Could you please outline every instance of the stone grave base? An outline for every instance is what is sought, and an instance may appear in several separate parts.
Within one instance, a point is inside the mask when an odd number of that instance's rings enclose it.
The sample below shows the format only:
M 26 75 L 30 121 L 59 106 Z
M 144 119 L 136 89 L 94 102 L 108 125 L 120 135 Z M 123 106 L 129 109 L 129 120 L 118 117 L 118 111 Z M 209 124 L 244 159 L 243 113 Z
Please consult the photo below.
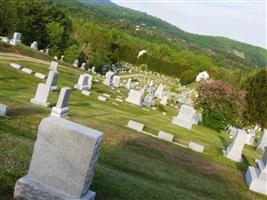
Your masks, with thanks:
M 39 105 L 46 107 L 50 106 L 49 105 L 49 103 L 42 102 L 37 100 L 34 98 L 32 98 L 30 102 L 34 104 Z
M 53 107 L 52 109 L 51 116 L 62 117 L 64 117 L 68 115 L 68 112 L 69 108 L 67 107 L 61 109 L 56 107 Z
M 32 179 L 27 176 L 24 176 L 17 181 L 15 186 L 14 197 L 15 200 L 94 200 L 95 196 L 95 192 L 89 191 L 81 198 L 79 199 L 75 197 L 69 195 L 54 188 L 52 188 L 45 184 L 39 182 Z
M 266 184 L 267 186 L 267 181 L 264 180 L 259 178 L 259 173 L 260 173 L 258 169 L 254 167 L 249 167 L 246 173 L 246 176 L 245 176 L 247 184 L 248 184 L 249 188 L 249 190 L 251 190 L 258 193 L 262 194 L 267 195 L 267 189 Z

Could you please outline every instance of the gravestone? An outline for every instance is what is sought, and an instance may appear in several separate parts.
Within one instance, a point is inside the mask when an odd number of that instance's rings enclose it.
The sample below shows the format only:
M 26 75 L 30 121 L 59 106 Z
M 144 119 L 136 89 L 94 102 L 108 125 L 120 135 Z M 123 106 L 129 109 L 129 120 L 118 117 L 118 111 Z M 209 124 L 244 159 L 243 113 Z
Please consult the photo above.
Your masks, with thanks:
M 59 72 L 55 71 L 49 71 L 48 77 L 46 81 L 46 85 L 49 86 L 51 91 L 56 90 L 57 90 L 57 85 L 56 85 L 57 83 Z
M 111 85 L 113 81 L 113 79 L 114 73 L 110 71 L 108 71 L 105 75 L 106 78 L 105 79 L 103 82 L 104 85 L 111 86 Z
M 160 102 L 161 105 L 166 106 L 167 105 L 168 97 L 169 96 L 163 96 Z
M 246 143 L 247 139 L 247 135 L 246 132 L 240 129 L 238 129 L 238 131 L 232 142 L 227 148 L 224 154 L 224 156 L 234 161 L 238 162 L 242 162 L 242 154 L 243 148 Z
M 96 98 L 100 101 L 104 101 L 103 102 L 107 100 L 107 98 L 103 96 L 98 96 L 98 98 Z
M 82 94 L 86 95 L 87 96 L 88 96 L 92 93 L 88 90 L 82 90 Z
M 44 106 L 47 107 L 49 105 L 48 100 L 49 94 L 51 90 L 51 89 L 48 85 L 41 83 L 39 84 L 38 84 L 36 92 L 35 97 L 31 99 L 31 103 L 38 105 Z
M 9 38 L 7 37 L 2 37 L 1 40 L 6 43 L 9 43 Z
M 163 131 L 160 131 L 158 135 L 158 138 L 169 142 L 172 142 L 174 138 L 174 135 L 171 134 Z
M 159 99 L 162 99 L 163 95 L 164 87 L 165 86 L 161 83 L 156 90 L 154 94 L 154 98 L 155 97 Z
M 71 89 L 67 87 L 65 87 L 61 89 L 60 92 L 56 106 L 52 108 L 51 116 L 62 117 L 64 117 L 68 115 L 69 108 L 68 107 L 68 102 L 71 91 Z
M 172 123 L 179 126 L 189 129 L 191 129 L 194 122 L 194 117 L 196 112 L 194 108 L 187 105 L 182 105 L 179 112 L 177 116 L 173 118 Z
M 82 63 L 81 68 L 81 69 L 85 70 L 86 68 L 86 63 Z
M 31 69 L 27 68 L 23 67 L 25 68 L 23 68 L 20 70 L 28 74 L 32 74 L 33 72 Z
M 72 65 L 75 67 L 78 67 L 79 60 L 77 59 L 76 58 Z
M 257 166 L 255 167 L 249 166 L 247 170 L 245 178 L 250 190 L 265 195 L 267 195 L 267 147 L 265 147 L 264 153 L 262 157 L 262 159 L 257 161 Z
M 153 105 L 153 96 L 149 95 L 146 95 L 142 104 L 145 106 L 150 107 Z
M 36 72 L 34 75 L 39 78 L 41 79 L 45 79 L 46 77 L 46 75 L 42 74 L 43 73 Z
M 257 151 L 263 152 L 264 151 L 266 146 L 267 146 L 267 130 L 265 129 L 261 139 L 257 147 Z
M 204 152 L 204 146 L 193 142 L 189 142 L 188 148 L 192 150 L 197 152 L 202 153 Z
M 49 70 L 52 71 L 57 71 L 58 63 L 59 62 L 54 61 L 53 60 L 50 64 Z
M 139 132 L 143 131 L 144 127 L 144 124 L 142 124 L 132 120 L 129 120 L 128 123 L 127 127 L 128 127 Z
M 10 41 L 10 44 L 14 45 L 18 45 L 21 44 L 21 33 L 17 32 L 16 31 L 13 35 L 13 37 Z
M 51 116 L 42 120 L 39 126 L 37 139 L 35 143 L 32 157 L 28 173 L 27 175 L 19 179 L 15 184 L 14 199 L 19 200 L 23 199 L 30 200 L 93 200 L 95 197 L 95 193 L 89 190 L 93 180 L 94 169 L 100 152 L 100 148 L 103 138 L 103 133 L 98 131 L 61 118 Z
M 93 74 L 97 73 L 95 71 L 95 67 L 92 67 L 91 73 Z
M 132 87 L 131 79 L 128 79 L 126 86 L 126 89 L 130 90 Z
M 8 106 L 4 104 L 1 104 L 0 102 L 0 116 L 6 116 L 8 111 Z
M 30 48 L 32 48 L 38 50 L 38 45 L 37 41 L 33 41 L 35 42 L 31 43 Z
M 142 91 L 138 91 L 138 90 L 131 89 L 129 94 L 127 98 L 126 97 L 126 102 L 134 104 L 139 106 L 141 105 L 143 96 Z
M 83 74 L 81 75 L 80 76 L 78 82 L 74 87 L 74 88 L 82 91 L 83 90 L 88 90 L 88 81 L 90 76 L 87 74 Z
M 18 70 L 19 70 L 23 67 L 21 65 L 14 63 L 10 63 L 10 66 Z
M 94 76 L 90 75 L 88 77 L 88 89 L 91 90 L 93 82 L 93 77 Z
M 235 137 L 238 131 L 238 129 L 234 127 L 230 126 L 228 129 L 228 134 L 229 132 L 230 136 Z
M 112 85 L 117 88 L 121 87 L 120 86 L 120 77 L 118 76 L 114 76 L 112 81 Z

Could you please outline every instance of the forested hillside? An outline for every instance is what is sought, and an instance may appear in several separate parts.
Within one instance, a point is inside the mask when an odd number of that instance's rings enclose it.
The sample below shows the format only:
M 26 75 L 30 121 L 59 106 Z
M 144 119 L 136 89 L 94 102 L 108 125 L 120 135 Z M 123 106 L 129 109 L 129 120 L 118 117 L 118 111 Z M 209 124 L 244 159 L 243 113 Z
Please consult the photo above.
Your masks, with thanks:
M 111 2 L 107 3 L 103 0 L 96 4 L 91 3 L 95 1 L 82 0 L 92 4 L 85 4 L 74 1 L 68 1 L 56 0 L 52 1 L 40 0 L 22 0 L 17 3 L 11 0 L 7 0 L 1 3 L 0 20 L 0 34 L 11 36 L 14 31 L 20 31 L 23 35 L 23 42 L 28 45 L 33 41 L 38 41 L 40 48 L 45 48 L 49 46 L 51 55 L 65 55 L 65 61 L 72 63 L 78 57 L 81 62 L 86 62 L 91 66 L 95 66 L 99 69 L 105 64 L 110 64 L 124 61 L 145 67 L 162 73 L 179 77 L 185 84 L 194 81 L 196 74 L 201 71 L 206 70 L 215 78 L 233 82 L 239 82 L 243 74 L 257 67 L 262 67 L 267 66 L 267 51 L 263 49 L 224 38 L 195 35 L 186 32 L 159 19 L 146 14 L 117 6 Z M 145 49 L 147 53 L 138 58 L 138 52 Z

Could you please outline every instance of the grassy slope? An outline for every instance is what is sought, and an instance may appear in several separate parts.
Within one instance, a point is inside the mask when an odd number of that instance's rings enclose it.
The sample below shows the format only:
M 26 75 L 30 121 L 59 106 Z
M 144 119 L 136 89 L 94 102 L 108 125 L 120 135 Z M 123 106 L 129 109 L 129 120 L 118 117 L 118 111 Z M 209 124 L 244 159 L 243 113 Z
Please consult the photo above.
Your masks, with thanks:
M 118 106 L 111 104 L 118 93 L 99 83 L 93 85 L 92 95 L 88 97 L 83 95 L 75 89 L 71 96 L 69 104 L 70 110 L 70 120 L 95 128 L 104 132 L 105 136 L 99 160 L 97 164 L 92 190 L 97 193 L 97 199 L 127 199 L 131 200 L 144 199 L 150 200 L 161 199 L 240 199 L 264 199 L 263 196 L 248 191 L 244 178 L 244 172 L 248 164 L 254 165 L 253 158 L 260 157 L 252 147 L 246 146 L 244 153 L 244 164 L 237 164 L 224 158 L 221 151 L 231 142 L 225 133 L 219 133 L 197 125 L 190 131 L 171 124 L 171 117 L 177 113 L 173 108 L 168 108 L 169 116 L 164 116 L 158 111 L 145 111 L 138 107 L 123 103 Z M 9 61 L 0 61 L 0 102 L 9 105 L 11 109 L 8 117 L 0 118 L 0 199 L 11 199 L 15 181 L 27 173 L 39 122 L 50 114 L 50 109 L 36 106 L 29 103 L 35 92 L 37 84 L 43 80 L 8 67 Z M 163 130 L 175 134 L 178 141 L 185 143 L 191 140 L 205 145 L 206 149 L 203 155 L 140 134 L 125 127 L 129 119 L 134 119 L 145 124 L 150 131 L 154 133 Z M 65 67 L 59 67 L 60 76 L 58 84 L 61 87 L 66 86 L 73 87 L 82 71 Z M 48 73 L 48 66 L 26 62 L 16 62 L 39 72 Z M 107 102 L 96 101 L 97 96 L 103 92 L 112 94 L 112 98 Z M 58 93 L 53 93 L 49 100 L 53 106 L 56 102 Z M 124 96 L 127 92 L 122 89 Z

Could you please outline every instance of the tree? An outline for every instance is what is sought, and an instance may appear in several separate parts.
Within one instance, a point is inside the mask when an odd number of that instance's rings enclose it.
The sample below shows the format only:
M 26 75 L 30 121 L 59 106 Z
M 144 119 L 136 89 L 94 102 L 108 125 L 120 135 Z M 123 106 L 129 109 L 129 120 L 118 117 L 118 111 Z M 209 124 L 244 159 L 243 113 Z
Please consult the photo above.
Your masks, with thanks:
M 46 25 L 46 31 L 49 37 L 49 43 L 52 48 L 52 54 L 56 54 L 60 45 L 64 32 L 64 27 L 60 25 L 60 23 L 55 22 L 51 22 Z
M 14 32 L 16 30 L 17 14 L 16 16 L 17 11 L 15 5 L 15 1 L 11 0 L 0 0 L 0 35 L 4 35 L 6 36 Z
M 244 96 L 244 92 L 240 91 L 237 89 L 233 88 L 231 84 L 220 81 L 210 80 L 205 81 L 200 81 L 197 87 L 198 95 L 194 102 L 196 107 L 203 109 L 203 124 L 208 127 L 218 130 L 223 129 L 228 125 L 236 125 L 240 121 L 243 110 L 243 104 L 242 104 Z
M 78 56 L 79 58 L 80 52 L 77 46 L 76 45 L 72 45 L 68 47 L 64 52 L 64 60 L 69 63 L 73 63 L 76 58 L 77 60 Z
M 243 88 L 246 92 L 245 99 L 245 107 L 244 118 L 245 122 L 251 125 L 259 124 L 262 128 L 267 128 L 267 70 L 265 69 L 261 69 L 263 70 L 259 70 L 256 74 L 251 75 L 245 80 L 243 84 Z
M 195 71 L 191 70 L 187 70 L 185 71 L 181 74 L 180 79 L 182 84 L 188 84 L 194 81 L 195 81 L 196 77 L 196 75 L 197 75 Z

